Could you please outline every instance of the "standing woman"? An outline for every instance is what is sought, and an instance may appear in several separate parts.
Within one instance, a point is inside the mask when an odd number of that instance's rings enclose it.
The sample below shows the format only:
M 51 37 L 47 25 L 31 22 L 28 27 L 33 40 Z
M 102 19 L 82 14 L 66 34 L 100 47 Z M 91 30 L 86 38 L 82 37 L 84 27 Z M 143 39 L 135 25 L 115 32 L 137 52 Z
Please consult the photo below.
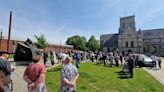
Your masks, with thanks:
M 76 82 L 79 76 L 77 68 L 72 64 L 70 58 L 69 57 L 66 57 L 65 61 L 64 59 L 64 64 L 66 65 L 64 65 L 62 70 L 61 71 L 61 76 L 60 77 L 61 81 L 61 85 L 60 92 L 75 92 L 76 88 Z
M 44 64 L 40 63 L 41 59 L 41 56 L 42 58 L 40 51 L 39 53 L 38 51 L 36 56 L 34 56 L 33 60 L 33 64 L 29 65 L 26 69 L 24 73 L 24 79 L 28 84 L 28 92 L 46 92 L 45 79 L 46 74 L 46 70 Z

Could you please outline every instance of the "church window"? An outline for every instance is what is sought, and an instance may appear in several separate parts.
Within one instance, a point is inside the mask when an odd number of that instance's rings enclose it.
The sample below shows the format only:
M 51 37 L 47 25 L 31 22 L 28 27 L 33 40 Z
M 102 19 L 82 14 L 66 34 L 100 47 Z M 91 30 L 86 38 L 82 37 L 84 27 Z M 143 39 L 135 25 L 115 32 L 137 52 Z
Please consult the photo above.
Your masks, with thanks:
M 126 47 L 128 47 L 128 42 L 125 43 Z
M 131 45 L 132 49 L 134 46 L 134 42 L 132 40 Z

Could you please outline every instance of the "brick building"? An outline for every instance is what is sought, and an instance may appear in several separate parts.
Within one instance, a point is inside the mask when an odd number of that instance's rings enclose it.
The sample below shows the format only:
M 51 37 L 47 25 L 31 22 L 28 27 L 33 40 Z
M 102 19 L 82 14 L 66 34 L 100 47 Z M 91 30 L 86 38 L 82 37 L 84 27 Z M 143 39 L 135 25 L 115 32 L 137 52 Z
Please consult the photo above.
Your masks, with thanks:
M 49 51 L 52 50 L 56 52 L 61 51 L 63 52 L 72 51 L 74 50 L 72 45 L 63 45 L 53 44 L 49 44 L 47 48 L 45 48 Z M 25 41 L 17 40 L 10 40 L 9 45 L 10 43 L 9 49 L 9 53 L 13 53 L 15 49 L 18 42 L 23 42 Z M 0 51 L 7 51 L 7 41 L 9 40 L 5 39 L 1 39 L 0 42 Z

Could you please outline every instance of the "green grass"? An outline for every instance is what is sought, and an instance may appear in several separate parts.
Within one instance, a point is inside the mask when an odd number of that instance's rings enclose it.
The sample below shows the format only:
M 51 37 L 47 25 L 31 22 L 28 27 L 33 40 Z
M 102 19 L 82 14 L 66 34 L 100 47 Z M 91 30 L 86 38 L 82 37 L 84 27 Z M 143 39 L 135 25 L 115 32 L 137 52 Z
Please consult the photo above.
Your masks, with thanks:
M 9 58 L 12 59 L 14 58 L 14 54 L 9 54 Z
M 120 68 L 112 68 L 101 65 L 97 65 L 93 63 L 82 63 L 80 69 L 79 67 L 79 72 L 80 76 L 77 82 L 77 92 L 164 92 L 164 86 L 162 85 L 156 80 L 146 72 L 142 69 L 137 68 L 136 70 L 135 68 L 135 75 L 133 79 L 127 78 L 125 76 L 119 75 Z M 59 66 L 54 69 L 51 69 L 47 71 L 46 84 L 48 92 L 59 92 L 60 84 L 60 74 L 61 66 Z

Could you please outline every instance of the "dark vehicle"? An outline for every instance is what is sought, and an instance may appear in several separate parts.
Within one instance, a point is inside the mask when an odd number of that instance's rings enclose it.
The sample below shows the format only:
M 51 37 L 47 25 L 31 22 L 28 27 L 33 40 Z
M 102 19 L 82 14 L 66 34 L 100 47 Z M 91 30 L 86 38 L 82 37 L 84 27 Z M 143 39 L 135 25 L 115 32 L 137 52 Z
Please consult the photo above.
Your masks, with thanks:
M 35 47 L 35 46 L 30 39 L 27 39 L 26 42 L 22 43 L 18 43 L 16 49 L 14 56 L 14 60 L 16 63 L 16 65 L 28 65 L 32 62 L 32 58 L 35 54 L 36 51 L 38 51 Z

